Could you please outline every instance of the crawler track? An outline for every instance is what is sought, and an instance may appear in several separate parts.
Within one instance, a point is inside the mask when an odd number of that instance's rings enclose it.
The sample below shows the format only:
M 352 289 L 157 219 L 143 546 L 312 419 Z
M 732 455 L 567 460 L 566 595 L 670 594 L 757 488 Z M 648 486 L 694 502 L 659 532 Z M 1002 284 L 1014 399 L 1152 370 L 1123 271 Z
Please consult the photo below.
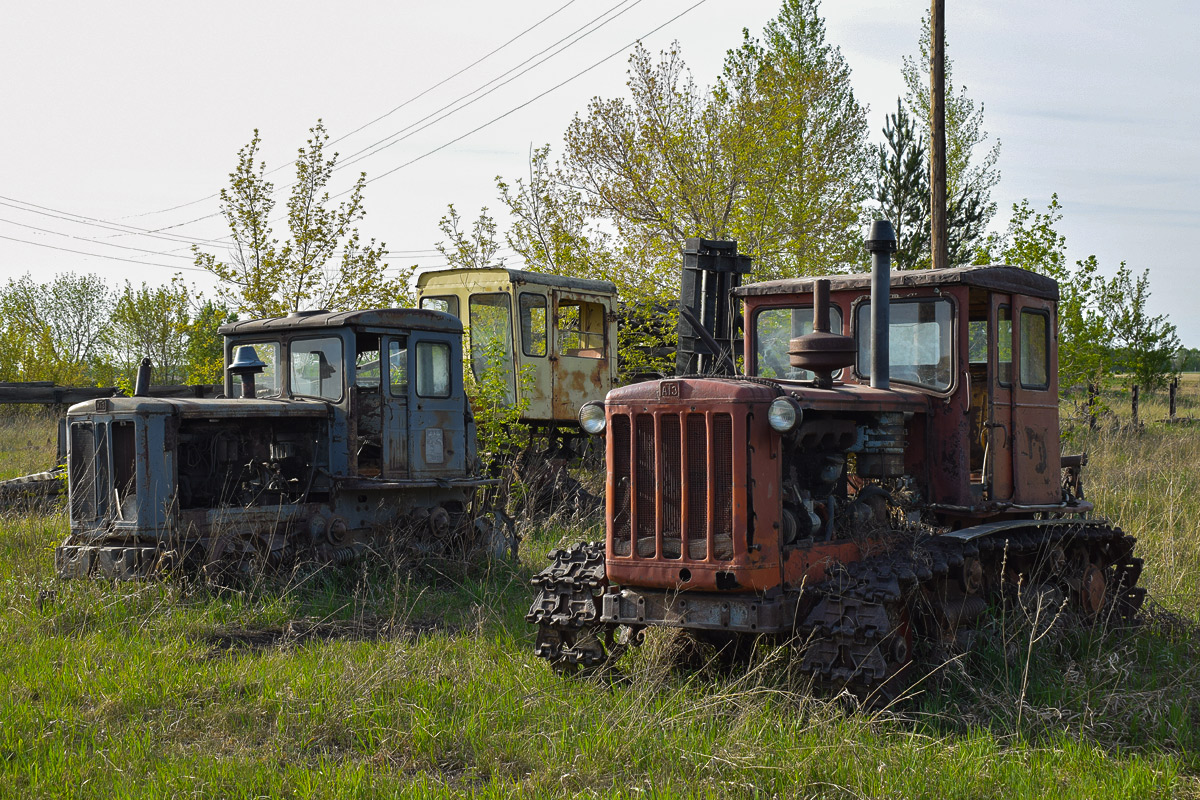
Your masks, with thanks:
M 796 627 L 803 656 L 800 668 L 811 675 L 814 686 L 827 692 L 847 689 L 860 696 L 889 698 L 909 687 L 907 677 L 914 637 L 945 641 L 958 640 L 990 610 L 1033 593 L 1057 603 L 1051 614 L 1060 609 L 1089 625 L 1131 621 L 1141 607 L 1146 591 L 1137 585 L 1143 561 L 1132 556 L 1135 539 L 1105 522 L 1040 521 L 972 536 L 932 536 L 916 543 L 909 552 L 898 551 L 832 569 L 827 580 L 811 589 L 820 598 Z
M 1135 539 L 1103 521 L 1046 520 L 985 525 L 967 531 L 910 539 L 885 554 L 830 568 L 824 581 L 805 589 L 792 606 L 803 610 L 793 624 L 801 671 L 809 675 L 815 688 L 827 694 L 847 690 L 861 697 L 888 700 L 909 688 L 914 639 L 949 642 L 962 639 L 989 611 L 1034 595 L 1052 601 L 1054 609 L 1089 625 L 1131 622 L 1144 602 L 1145 590 L 1137 585 L 1143 562 L 1132 555 Z M 603 543 L 580 544 L 552 553 L 552 564 L 532 580 L 539 591 L 526 618 L 539 627 L 534 651 L 562 673 L 597 667 L 618 658 L 622 650 L 615 626 L 599 623 L 601 598 L 607 586 Z
M 532 582 L 539 591 L 525 619 L 539 626 L 534 653 L 550 662 L 557 672 L 566 673 L 599 666 L 619 655 L 614 628 L 599 623 L 601 595 L 608 584 L 605 572 L 605 548 L 603 542 L 580 543 L 551 553 L 552 564 L 537 575 Z

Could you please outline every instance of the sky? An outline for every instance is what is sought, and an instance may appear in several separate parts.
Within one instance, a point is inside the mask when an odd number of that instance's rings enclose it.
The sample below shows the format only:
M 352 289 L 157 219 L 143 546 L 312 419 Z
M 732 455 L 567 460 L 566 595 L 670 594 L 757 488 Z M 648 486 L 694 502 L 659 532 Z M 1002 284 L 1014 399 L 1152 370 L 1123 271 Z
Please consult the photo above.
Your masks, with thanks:
M 296 151 L 320 117 L 348 167 L 334 174 L 333 194 L 346 190 L 361 169 L 368 177 L 362 235 L 387 242 L 392 265 L 440 266 L 438 221 L 450 202 L 469 220 L 484 206 L 504 224 L 494 178 L 524 175 L 530 148 L 548 144 L 560 155 L 566 126 L 595 97 L 625 96 L 627 54 L 638 39 L 654 53 L 677 43 L 698 85 L 712 85 L 727 50 L 740 44 L 745 27 L 755 36 L 779 10 L 779 0 L 547 0 L 529 3 L 469 0 L 320 3 L 309 0 L 210 0 L 189 4 L 118 1 L 7 3 L 0 40 L 0 280 L 31 273 L 38 281 L 66 271 L 97 273 L 110 283 L 164 283 L 177 273 L 210 295 L 214 279 L 191 266 L 193 242 L 221 256 L 227 233 L 216 197 L 256 127 L 262 138 L 261 154 L 279 189 L 287 185 Z M 1163 1 L 1127 2 L 946 0 L 947 41 L 955 82 L 984 107 L 985 129 L 1000 142 L 997 229 L 1003 230 L 1012 204 L 1024 198 L 1042 209 L 1057 192 L 1064 216 L 1060 225 L 1071 261 L 1095 254 L 1108 275 L 1124 260 L 1136 271 L 1151 270 L 1152 312 L 1169 315 L 1186 346 L 1200 347 L 1200 317 L 1191 248 L 1200 246 L 1200 46 L 1200 3 Z M 876 142 L 903 88 L 901 59 L 916 54 L 925 0 L 824 0 L 827 40 L 841 49 Z

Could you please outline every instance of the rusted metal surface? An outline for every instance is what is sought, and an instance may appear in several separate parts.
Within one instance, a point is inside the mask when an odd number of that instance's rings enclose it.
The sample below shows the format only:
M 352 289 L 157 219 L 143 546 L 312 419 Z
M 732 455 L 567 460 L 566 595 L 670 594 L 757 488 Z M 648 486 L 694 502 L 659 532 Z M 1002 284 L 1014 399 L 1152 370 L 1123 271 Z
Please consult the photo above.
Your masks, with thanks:
M 547 275 L 502 268 L 455 269 L 424 272 L 418 279 L 418 302 L 424 307 L 437 307 L 459 315 L 474 341 L 470 350 L 470 367 L 478 378 L 486 366 L 487 343 L 499 344 L 510 397 L 515 402 L 518 395 L 526 402 L 520 422 L 542 427 L 577 430 L 576 412 L 584 402 L 601 400 L 616 380 L 616 287 L 610 282 Z
M 866 276 L 834 276 L 829 303 L 855 343 L 854 364 L 814 380 L 786 371 L 787 357 L 759 347 L 757 316 L 771 310 L 760 334 L 772 349 L 803 341 L 814 304 L 811 279 L 744 287 L 748 364 L 755 373 L 760 354 L 771 367 L 759 377 L 681 377 L 614 388 L 605 399 L 607 492 L 603 573 L 590 550 L 587 591 L 578 595 L 563 559 L 534 582 L 543 588 L 530 617 L 540 622 L 539 653 L 554 662 L 598 663 L 613 656 L 605 642 L 632 641 L 648 625 L 684 628 L 725 641 L 762 635 L 795 637 L 803 669 L 818 687 L 885 695 L 905 677 L 915 636 L 941 642 L 972 626 L 988 610 L 1030 591 L 1055 594 L 1089 621 L 1114 608 L 1118 619 L 1131 617 L 1141 605 L 1140 561 L 1132 556 L 1133 540 L 1105 523 L 1088 519 L 1077 473 L 1064 484 L 1059 456 L 1054 281 L 1009 266 L 893 274 L 887 335 L 890 378 L 885 388 L 866 385 L 879 338 L 870 338 Z M 838 367 L 805 361 L 799 367 Z
M 953 285 L 972 286 L 994 291 L 1022 294 L 1054 301 L 1059 299 L 1058 284 L 1053 279 L 1018 267 L 1003 265 L 967 266 L 935 270 L 891 271 L 890 276 L 892 292 L 910 289 L 931 289 Z M 814 276 L 762 282 L 743 286 L 734 291 L 735 296 L 747 298 L 780 295 L 804 295 L 813 293 Z M 865 292 L 870 288 L 870 275 L 866 273 L 822 276 L 830 281 L 832 292 L 851 291 Z
M 778 549 L 771 546 L 778 537 L 778 456 L 766 425 L 766 405 L 780 394 L 775 386 L 717 379 L 681 379 L 638 384 L 612 391 L 608 403 L 608 568 L 613 581 L 640 586 L 672 588 L 686 585 L 697 590 L 724 588 L 763 588 L 779 583 Z

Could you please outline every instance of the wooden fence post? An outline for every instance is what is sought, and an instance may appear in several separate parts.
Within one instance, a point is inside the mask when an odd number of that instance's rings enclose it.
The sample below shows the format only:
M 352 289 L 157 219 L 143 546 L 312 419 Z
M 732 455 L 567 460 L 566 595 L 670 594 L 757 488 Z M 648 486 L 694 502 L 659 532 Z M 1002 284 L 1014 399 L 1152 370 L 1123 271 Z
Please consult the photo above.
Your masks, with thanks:
M 1097 426 L 1098 386 L 1094 381 L 1088 383 L 1087 389 L 1088 393 L 1087 407 L 1089 429 L 1094 430 Z
M 1169 418 L 1173 420 L 1176 416 L 1177 408 L 1177 394 L 1179 383 L 1178 377 L 1173 377 L 1169 385 Z
M 1139 385 L 1132 385 L 1132 421 L 1134 428 L 1139 425 L 1138 417 L 1139 395 Z

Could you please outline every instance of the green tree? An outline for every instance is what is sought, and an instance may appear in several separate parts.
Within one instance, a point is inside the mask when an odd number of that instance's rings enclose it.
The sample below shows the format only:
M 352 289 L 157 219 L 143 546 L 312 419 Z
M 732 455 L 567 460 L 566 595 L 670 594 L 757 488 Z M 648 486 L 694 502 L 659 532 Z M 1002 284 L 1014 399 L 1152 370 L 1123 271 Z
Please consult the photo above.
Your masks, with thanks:
M 435 245 L 436 249 L 446 258 L 450 268 L 472 268 L 476 269 L 503 265 L 504 259 L 495 257 L 500 248 L 495 220 L 487 213 L 487 207 L 482 208 L 480 215 L 468 230 L 464 228 L 462 219 L 452 202 L 448 207 L 447 213 L 438 221 L 439 229 L 446 238 Z
M 629 57 L 628 98 L 595 98 L 568 128 L 561 172 L 568 186 L 579 192 L 587 215 L 608 225 L 615 238 L 612 249 L 622 268 L 637 272 L 665 290 L 677 288 L 681 242 L 688 237 L 738 240 L 740 250 L 754 255 L 758 278 L 844 270 L 862 261 L 859 236 L 870 159 L 865 112 L 852 93 L 849 69 L 837 48 L 827 44 L 816 0 L 785 0 L 779 15 L 765 27 L 761 40 L 745 33 L 742 46 L 730 52 L 713 90 L 700 89 L 686 68 L 677 44 L 655 61 L 640 44 Z
M 924 139 L 899 98 L 896 112 L 888 116 L 883 131 L 886 142 L 875 147 L 875 199 L 882 217 L 891 221 L 895 229 L 898 245 L 893 261 L 897 269 L 916 269 L 930 267 L 930 225 L 929 214 L 930 198 L 928 153 Z
M 738 177 L 744 177 L 732 227 L 733 237 L 750 245 L 742 250 L 757 256 L 756 275 L 761 278 L 837 272 L 864 263 L 860 238 L 864 202 L 868 199 L 871 162 L 866 111 L 854 95 L 849 68 L 837 47 L 827 43 L 818 0 L 784 0 L 779 14 L 765 26 L 760 42 L 745 31 L 742 47 L 729 53 L 714 97 L 724 109 L 723 118 L 729 121 L 725 142 Z
M 947 41 L 944 69 L 945 87 L 946 177 L 947 191 L 947 241 L 950 265 L 970 263 L 996 211 L 996 205 L 991 198 L 991 191 L 1001 179 L 997 162 L 1001 144 L 997 141 L 988 146 L 989 135 L 983 127 L 984 103 L 977 103 L 968 96 L 966 85 L 956 88 L 953 81 L 953 64 L 948 54 L 949 46 Z M 902 75 L 907 89 L 905 100 L 909 111 L 918 122 L 920 132 L 928 140 L 930 132 L 930 82 L 929 75 L 931 32 L 928 10 L 923 19 L 918 58 L 906 56 L 903 60 Z
M 1150 390 L 1163 387 L 1177 372 L 1173 358 L 1180 345 L 1175 326 L 1163 315 L 1151 315 L 1148 310 L 1150 294 L 1148 269 L 1136 276 L 1123 261 L 1101 304 L 1101 312 L 1114 337 L 1116 366 L 1124 374 L 1126 383 Z
M 227 307 L 212 300 L 201 299 L 188 325 L 185 355 L 186 373 L 185 381 L 189 384 L 219 384 L 223 382 L 223 371 L 224 361 L 223 338 L 218 332 L 219 326 L 236 320 L 236 316 Z
M 356 225 L 365 215 L 363 200 L 366 176 L 361 172 L 345 200 L 333 207 L 327 186 L 337 163 L 337 152 L 326 158 L 325 150 L 329 137 L 319 119 L 295 162 L 296 176 L 287 205 L 288 238 L 281 244 L 273 235 L 274 184 L 266 179 L 266 163 L 257 161 L 260 138 L 256 128 L 250 143 L 238 151 L 238 166 L 230 175 L 230 186 L 221 190 L 221 211 L 230 226 L 232 245 L 225 262 L 193 246 L 196 264 L 219 277 L 218 298 L 236 310 L 257 317 L 279 316 L 297 310 L 315 308 L 338 310 L 392 305 L 409 292 L 410 269 L 394 279 L 386 276 L 385 244 L 362 241 Z
M 114 305 L 114 292 L 99 276 L 63 273 L 44 283 L 38 283 L 28 274 L 16 279 L 10 279 L 0 295 L 0 337 L 6 351 L 1 365 L 6 380 L 47 380 L 66 385 L 78 385 L 94 381 L 104 358 L 104 332 Z
M 1055 193 L 1043 213 L 1033 209 L 1026 198 L 1013 206 L 1012 216 L 1004 235 L 990 237 L 981 250 L 984 259 L 1019 266 L 1054 278 L 1059 283 L 1058 323 L 1060 388 L 1066 393 L 1073 385 L 1103 381 L 1113 368 L 1112 331 L 1103 309 L 1112 288 L 1101 273 L 1095 256 L 1090 256 L 1071 265 L 1067 261 L 1065 236 L 1056 230 L 1062 218 L 1062 208 Z
M 152 287 L 143 282 L 137 289 L 128 281 L 119 293 L 113 308 L 110 323 L 104 330 L 104 340 L 117 372 L 126 384 L 133 385 L 142 357 L 150 357 L 154 366 L 153 379 L 156 384 L 182 384 L 186 377 L 186 354 L 189 323 L 189 291 L 183 280 L 176 276 L 168 285 Z

